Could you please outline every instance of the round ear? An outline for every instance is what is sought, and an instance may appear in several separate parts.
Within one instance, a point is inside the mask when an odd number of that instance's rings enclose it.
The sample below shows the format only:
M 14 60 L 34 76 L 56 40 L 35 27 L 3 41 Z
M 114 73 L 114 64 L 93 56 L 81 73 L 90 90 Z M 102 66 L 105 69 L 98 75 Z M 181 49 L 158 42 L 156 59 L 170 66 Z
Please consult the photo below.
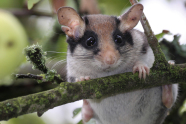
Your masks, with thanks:
M 59 23 L 62 25 L 62 29 L 65 33 L 67 35 L 70 37 L 72 37 L 76 40 L 77 40 L 83 36 L 85 29 L 85 24 L 83 20 L 79 15 L 73 8 L 69 7 L 62 7 L 58 9 L 57 14 Z
M 122 32 L 126 32 L 125 31 L 133 29 L 137 24 L 141 18 L 142 12 L 143 14 L 143 5 L 138 3 L 136 4 L 135 4 L 125 13 L 118 17 L 118 18 L 121 22 L 119 26 L 119 28 Z

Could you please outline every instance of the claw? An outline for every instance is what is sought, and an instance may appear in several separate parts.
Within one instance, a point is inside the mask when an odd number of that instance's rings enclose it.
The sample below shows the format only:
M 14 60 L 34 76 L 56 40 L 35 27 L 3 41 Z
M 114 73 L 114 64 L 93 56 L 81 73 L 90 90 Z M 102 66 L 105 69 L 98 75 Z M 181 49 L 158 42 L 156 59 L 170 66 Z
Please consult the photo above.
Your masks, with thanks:
M 145 68 L 142 68 L 143 72 L 143 78 L 146 79 L 146 72 Z
M 80 76 L 80 78 L 76 78 L 75 81 L 76 82 L 85 81 L 86 80 L 90 80 L 90 76 Z
M 90 80 L 90 76 L 85 76 L 85 80 Z
M 137 70 L 139 73 L 139 78 L 141 79 L 143 76 L 143 79 L 146 79 L 146 75 L 149 75 L 150 70 L 147 66 L 142 63 L 138 63 L 134 65 L 136 66 L 133 67 L 133 75 Z
M 171 65 L 175 65 L 175 61 L 174 60 L 170 60 L 167 62 Z
M 147 67 L 145 67 L 147 72 L 148 77 L 150 73 L 150 69 Z
M 142 70 L 139 66 L 139 77 L 141 80 L 142 74 Z
M 80 76 L 80 81 L 85 81 L 85 77 L 84 76 Z

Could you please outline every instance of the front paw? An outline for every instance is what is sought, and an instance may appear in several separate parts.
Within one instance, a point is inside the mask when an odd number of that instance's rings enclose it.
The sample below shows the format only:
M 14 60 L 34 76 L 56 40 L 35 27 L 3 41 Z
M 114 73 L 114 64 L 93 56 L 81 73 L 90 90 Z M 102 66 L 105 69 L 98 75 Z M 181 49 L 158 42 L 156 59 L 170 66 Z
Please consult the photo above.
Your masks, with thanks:
M 174 60 L 170 60 L 167 62 L 171 65 L 175 65 L 175 61 Z
M 137 70 L 139 73 L 139 78 L 141 79 L 143 75 L 143 79 L 145 79 L 147 74 L 148 75 L 149 75 L 150 69 L 149 67 L 142 63 L 139 62 L 135 64 L 133 68 L 133 72 L 134 74 Z
M 75 82 L 84 81 L 86 80 L 90 80 L 90 76 L 81 76 L 78 78 L 76 78 Z

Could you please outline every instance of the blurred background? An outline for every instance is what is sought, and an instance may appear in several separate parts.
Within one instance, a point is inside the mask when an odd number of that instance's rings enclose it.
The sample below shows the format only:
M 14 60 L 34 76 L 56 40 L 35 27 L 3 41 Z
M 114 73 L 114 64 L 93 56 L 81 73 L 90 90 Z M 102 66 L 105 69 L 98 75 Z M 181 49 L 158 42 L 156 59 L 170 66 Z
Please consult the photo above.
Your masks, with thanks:
M 12 79 L 12 73 L 27 74 L 27 73 L 40 74 L 41 72 L 37 70 L 33 70 L 31 65 L 26 60 L 23 50 L 25 47 L 34 44 L 38 44 L 42 45 L 43 50 L 47 52 L 47 60 L 46 65 L 51 69 L 56 69 L 59 74 L 65 79 L 65 62 L 67 46 L 65 34 L 61 31 L 61 27 L 57 21 L 56 10 L 62 6 L 69 6 L 75 8 L 80 15 L 93 14 L 103 14 L 119 16 L 127 10 L 131 5 L 129 0 L 55 0 L 1 0 L 0 3 L 0 101 L 2 101 L 13 98 L 43 91 L 56 87 L 57 85 L 50 82 L 39 84 L 33 80 L 24 79 L 16 80 Z M 168 60 L 175 60 L 176 64 L 186 63 L 186 0 L 139 0 L 144 6 L 144 12 L 150 23 L 151 27 L 159 41 L 162 49 Z M 17 118 L 10 119 L 9 121 L 0 121 L 0 124 L 77 124 L 81 119 L 81 114 L 79 114 L 75 117 L 73 117 L 73 112 L 76 108 L 80 108 L 82 105 L 82 101 L 78 101 L 57 107 L 46 112 L 40 117 L 35 113 L 24 115 Z M 165 124 L 186 124 L 186 100 L 185 102 L 186 94 L 186 85 L 180 85 L 180 95 L 177 102 L 164 123 Z M 142 31 L 144 31 L 140 23 L 135 28 Z

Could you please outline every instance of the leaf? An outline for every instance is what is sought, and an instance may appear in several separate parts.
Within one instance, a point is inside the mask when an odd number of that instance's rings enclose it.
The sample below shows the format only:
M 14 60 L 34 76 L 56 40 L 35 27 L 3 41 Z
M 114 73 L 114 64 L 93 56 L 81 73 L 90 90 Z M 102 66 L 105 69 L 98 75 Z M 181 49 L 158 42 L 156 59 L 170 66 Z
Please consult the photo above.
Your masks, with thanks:
M 179 113 L 180 116 L 184 114 L 185 111 L 186 113 L 186 99 L 183 104 L 180 108 Z
M 76 108 L 73 112 L 73 118 L 77 116 L 81 111 L 81 108 Z
M 131 6 L 130 2 L 127 0 L 98 0 L 98 4 L 100 7 L 103 13 L 109 15 L 117 15 L 117 16 L 121 14 L 122 10 L 127 8 L 127 7 Z
M 130 0 L 97 0 L 98 2 L 98 4 L 103 14 L 112 15 L 118 16 L 122 14 L 123 13 L 123 9 L 124 10 L 131 6 L 130 2 L 128 1 Z M 141 0 L 137 0 L 139 1 Z
M 41 0 L 28 0 L 27 3 L 28 9 L 30 10 L 34 5 L 35 4 L 39 2 Z
M 83 121 L 81 120 L 76 124 L 83 124 Z
M 88 122 L 85 123 L 87 124 L 96 124 L 96 121 L 93 119 L 92 119 Z M 76 124 L 83 124 L 83 121 L 81 120 Z
M 96 121 L 93 119 L 90 120 L 90 121 L 85 124 L 96 124 Z
M 73 118 L 77 116 L 81 111 L 82 108 L 76 108 L 73 112 Z M 93 119 L 90 120 L 90 121 L 85 124 L 96 124 L 95 120 Z M 83 124 L 83 121 L 81 120 L 76 124 Z
M 162 33 L 160 33 L 156 35 L 155 35 L 158 40 L 159 40 L 165 35 L 171 35 L 171 33 L 167 30 L 163 30 Z
M 186 44 L 182 45 L 181 46 L 184 51 L 186 51 Z

